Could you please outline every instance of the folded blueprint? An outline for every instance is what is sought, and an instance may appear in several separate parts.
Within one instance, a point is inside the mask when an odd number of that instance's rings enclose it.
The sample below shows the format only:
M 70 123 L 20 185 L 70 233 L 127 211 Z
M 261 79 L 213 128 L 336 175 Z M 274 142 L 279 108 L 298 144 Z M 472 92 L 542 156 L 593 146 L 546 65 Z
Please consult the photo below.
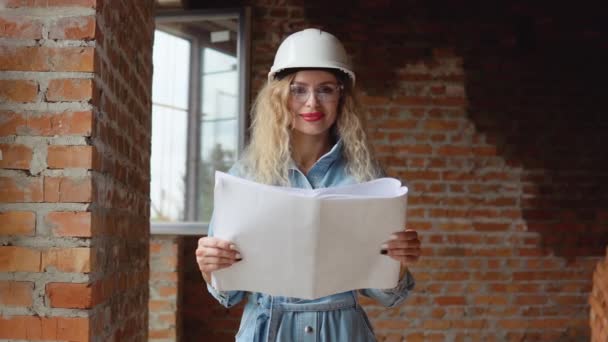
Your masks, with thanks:
M 270 295 L 312 299 L 355 289 L 368 288 L 393 288 L 398 283 L 399 263 L 386 255 L 380 254 L 381 245 L 390 239 L 391 233 L 405 229 L 407 188 L 397 179 L 383 178 L 354 185 L 317 189 L 303 189 L 264 185 L 216 171 L 214 206 L 214 236 L 234 243 L 244 259 L 229 267 L 212 273 L 212 286 L 221 291 L 240 290 L 265 293 Z

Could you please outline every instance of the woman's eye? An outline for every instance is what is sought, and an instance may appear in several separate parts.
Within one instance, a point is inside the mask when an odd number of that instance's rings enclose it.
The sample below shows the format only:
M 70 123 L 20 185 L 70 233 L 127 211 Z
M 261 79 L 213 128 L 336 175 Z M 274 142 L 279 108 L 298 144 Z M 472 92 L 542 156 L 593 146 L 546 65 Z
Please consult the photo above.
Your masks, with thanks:
M 323 87 L 319 87 L 317 90 L 317 93 L 322 94 L 330 95 L 334 93 L 334 88 L 327 86 Z
M 301 87 L 292 87 L 291 89 L 292 93 L 298 95 L 302 95 L 307 93 L 307 88 Z

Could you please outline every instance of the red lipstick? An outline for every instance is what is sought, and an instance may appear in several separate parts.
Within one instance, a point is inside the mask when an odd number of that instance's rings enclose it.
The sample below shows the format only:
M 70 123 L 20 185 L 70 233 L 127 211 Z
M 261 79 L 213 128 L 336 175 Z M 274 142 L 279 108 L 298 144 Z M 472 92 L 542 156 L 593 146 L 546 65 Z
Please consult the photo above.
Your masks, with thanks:
M 302 120 L 304 120 L 308 122 L 312 122 L 321 120 L 325 115 L 324 113 L 320 112 L 313 112 L 309 113 L 304 113 L 299 115 L 304 119 Z

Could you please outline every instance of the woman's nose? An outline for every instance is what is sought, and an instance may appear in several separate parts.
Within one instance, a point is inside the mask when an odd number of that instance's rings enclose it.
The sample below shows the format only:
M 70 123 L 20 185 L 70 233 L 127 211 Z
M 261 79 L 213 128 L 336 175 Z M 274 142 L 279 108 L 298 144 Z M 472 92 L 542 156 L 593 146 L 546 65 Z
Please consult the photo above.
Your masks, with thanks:
M 319 102 L 316 95 L 314 91 L 311 91 L 306 101 L 306 105 L 311 106 L 309 107 L 315 108 L 318 104 Z

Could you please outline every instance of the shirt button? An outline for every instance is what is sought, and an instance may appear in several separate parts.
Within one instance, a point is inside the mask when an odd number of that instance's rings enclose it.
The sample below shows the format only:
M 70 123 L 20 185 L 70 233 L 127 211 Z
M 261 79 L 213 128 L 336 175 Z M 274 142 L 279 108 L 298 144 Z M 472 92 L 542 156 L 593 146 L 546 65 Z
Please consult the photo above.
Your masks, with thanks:
M 306 326 L 304 329 L 305 332 L 307 333 L 311 333 L 313 332 L 313 328 L 310 326 Z

